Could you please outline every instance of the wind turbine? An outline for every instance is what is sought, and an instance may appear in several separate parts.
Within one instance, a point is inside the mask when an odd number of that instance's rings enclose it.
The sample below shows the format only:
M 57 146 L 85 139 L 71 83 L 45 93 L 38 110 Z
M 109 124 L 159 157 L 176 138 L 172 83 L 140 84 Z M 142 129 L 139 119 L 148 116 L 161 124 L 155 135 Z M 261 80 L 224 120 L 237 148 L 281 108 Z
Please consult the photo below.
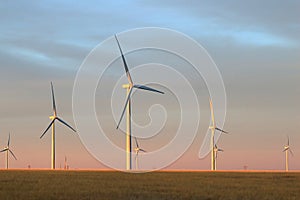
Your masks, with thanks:
M 13 156 L 16 161 L 17 159 L 16 157 L 10 148 L 10 132 L 9 135 L 7 145 L 4 149 L 0 151 L 1 152 L 6 152 L 6 169 L 10 168 L 9 167 L 9 154 L 10 152 L 12 156 Z
M 284 147 L 283 153 L 284 151 L 285 153 L 285 159 L 286 157 L 285 161 L 286 171 L 289 171 L 288 158 L 288 152 L 290 152 L 293 157 L 293 153 L 290 147 L 289 140 L 289 136 L 287 136 L 287 143 Z
M 51 81 L 51 86 L 52 100 L 53 112 L 53 116 L 51 116 L 49 117 L 51 121 L 49 125 L 40 137 L 40 139 L 42 138 L 52 125 L 52 135 L 51 156 L 51 169 L 55 169 L 55 121 L 57 120 L 63 124 L 68 127 L 75 132 L 77 131 L 69 125 L 60 118 L 57 115 L 56 106 L 55 102 L 54 91 L 52 82 Z
M 223 152 L 224 150 L 223 149 L 219 149 L 215 143 L 214 149 L 215 159 L 215 171 L 217 168 L 217 160 L 218 152 Z
M 126 110 L 127 110 L 126 117 L 126 170 L 130 170 L 132 169 L 131 140 L 131 95 L 133 88 L 145 90 L 155 92 L 162 94 L 164 94 L 165 93 L 155 89 L 154 89 L 144 85 L 137 85 L 133 83 L 128 67 L 119 42 L 117 37 L 115 34 L 115 38 L 117 42 L 121 55 L 126 74 L 129 83 L 127 84 L 123 84 L 122 87 L 127 90 L 127 95 L 125 105 L 119 121 L 117 126 L 117 130 L 118 129 L 124 115 L 125 111 Z
M 216 170 L 215 161 L 215 154 L 214 150 L 215 144 L 214 137 L 216 129 L 217 130 L 221 132 L 221 133 L 225 133 L 227 134 L 229 133 L 217 127 L 215 121 L 213 106 L 212 101 L 210 98 L 210 103 L 211 119 L 211 124 L 212 122 L 211 126 L 209 126 L 210 131 L 211 129 L 211 169 L 212 171 Z
M 67 156 L 65 156 L 64 165 L 64 169 L 67 170 L 69 169 L 69 164 L 67 162 Z
M 145 152 L 146 154 L 146 151 L 145 150 L 140 148 L 137 140 L 136 137 L 134 137 L 135 139 L 136 144 L 136 148 L 134 149 L 136 153 L 135 157 L 136 165 L 136 170 L 138 170 L 138 158 L 139 152 Z

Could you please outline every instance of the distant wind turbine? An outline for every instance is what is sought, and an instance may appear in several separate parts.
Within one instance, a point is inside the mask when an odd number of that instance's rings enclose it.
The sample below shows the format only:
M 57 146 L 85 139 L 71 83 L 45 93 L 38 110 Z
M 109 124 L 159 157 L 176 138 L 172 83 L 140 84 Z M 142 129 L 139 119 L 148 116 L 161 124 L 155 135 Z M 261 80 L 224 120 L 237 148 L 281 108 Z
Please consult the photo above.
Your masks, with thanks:
M 75 132 L 77 131 L 69 125 L 60 118 L 57 115 L 56 106 L 55 102 L 54 91 L 52 81 L 51 84 L 51 88 L 52 98 L 53 112 L 53 116 L 49 116 L 50 120 L 52 120 L 48 127 L 46 129 L 40 137 L 40 139 L 42 138 L 52 125 L 52 143 L 51 148 L 52 146 L 51 157 L 51 169 L 55 169 L 55 121 L 57 120 L 63 124 L 68 127 Z
M 136 154 L 135 156 L 136 166 L 136 170 L 138 170 L 138 158 L 139 152 L 143 152 L 146 153 L 146 151 L 144 149 L 140 148 L 136 137 L 134 137 L 135 139 L 136 144 L 136 148 L 134 149 Z
M 229 133 L 217 127 L 215 121 L 213 106 L 211 98 L 210 101 L 210 105 L 211 117 L 211 121 L 212 125 L 208 127 L 211 131 L 211 169 L 212 171 L 216 170 L 215 161 L 215 154 L 214 150 L 215 144 L 214 137 L 216 129 L 217 130 L 221 132 L 221 133 L 225 133 L 227 134 Z
M 217 170 L 217 162 L 218 152 L 223 152 L 224 150 L 217 147 L 216 143 L 214 147 L 215 161 L 215 170 Z
M 154 89 L 144 85 L 135 85 L 132 80 L 126 61 L 121 48 L 120 44 L 116 35 L 115 34 L 115 38 L 117 42 L 121 55 L 126 74 L 129 83 L 127 84 L 123 84 L 122 87 L 126 89 L 127 89 L 127 96 L 124 108 L 117 126 L 117 130 L 118 129 L 124 115 L 125 111 L 127 109 L 126 124 L 126 170 L 130 170 L 132 169 L 131 140 L 131 96 L 133 88 L 139 89 L 146 90 L 163 94 L 165 93 L 155 89 Z
M 285 159 L 286 157 L 285 161 L 286 171 L 289 171 L 289 167 L 288 158 L 289 157 L 288 153 L 290 152 L 293 157 L 293 153 L 290 147 L 289 136 L 287 136 L 287 143 L 284 147 L 283 153 L 284 151 L 285 153 Z
M 17 159 L 16 157 L 10 148 L 10 132 L 9 135 L 7 145 L 4 149 L 0 151 L 1 152 L 6 152 L 6 169 L 10 168 L 9 167 L 9 154 L 10 152 L 12 156 L 13 156 L 16 161 Z
M 64 169 L 67 170 L 69 169 L 69 166 L 67 162 L 67 156 L 65 156 L 64 165 Z

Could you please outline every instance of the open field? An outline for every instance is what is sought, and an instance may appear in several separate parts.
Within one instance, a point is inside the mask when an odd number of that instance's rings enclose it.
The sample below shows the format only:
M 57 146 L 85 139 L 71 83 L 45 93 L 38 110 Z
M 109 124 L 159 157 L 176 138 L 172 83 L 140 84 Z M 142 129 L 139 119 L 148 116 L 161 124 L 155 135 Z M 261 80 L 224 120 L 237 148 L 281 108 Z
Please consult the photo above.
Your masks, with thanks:
M 234 199 L 238 200 L 245 199 L 261 200 L 268 199 L 272 200 L 276 199 L 300 199 L 300 173 L 252 172 L 217 172 L 213 173 L 209 172 L 158 172 L 138 174 L 133 174 L 120 172 L 86 171 L 57 171 L 11 170 L 7 171 L 3 170 L 0 173 L 0 200 L 13 199 L 91 199 L 207 199 Z

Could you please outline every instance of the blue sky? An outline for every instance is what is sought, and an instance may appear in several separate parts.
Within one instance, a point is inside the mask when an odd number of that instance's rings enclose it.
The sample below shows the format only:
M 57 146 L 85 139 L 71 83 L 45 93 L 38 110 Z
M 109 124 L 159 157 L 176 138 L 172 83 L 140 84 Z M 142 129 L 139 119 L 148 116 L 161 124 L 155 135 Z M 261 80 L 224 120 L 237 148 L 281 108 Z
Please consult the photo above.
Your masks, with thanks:
M 8 131 L 14 132 L 16 154 L 21 154 L 24 145 L 30 153 L 39 147 L 44 154 L 49 155 L 50 141 L 41 141 L 35 139 L 47 124 L 47 115 L 50 111 L 49 82 L 54 80 L 59 101 L 59 106 L 67 119 L 73 123 L 71 104 L 72 88 L 76 72 L 86 55 L 98 44 L 111 35 L 134 28 L 151 26 L 169 28 L 185 33 L 196 40 L 206 48 L 220 69 L 226 88 L 228 100 L 228 112 L 225 127 L 233 132 L 232 136 L 222 139 L 223 148 L 229 150 L 223 155 L 224 169 L 239 168 L 246 162 L 240 154 L 234 155 L 237 149 L 249 156 L 249 165 L 256 169 L 269 168 L 282 169 L 280 149 L 285 141 L 286 134 L 291 135 L 295 144 L 294 168 L 300 168 L 299 157 L 300 153 L 299 114 L 300 90 L 298 86 L 300 78 L 300 22 L 300 1 L 233 1 L 168 1 L 87 1 L 83 2 L 63 1 L 5 1 L 0 4 L 0 54 L 1 66 L 0 81 L 1 85 L 0 128 L 0 144 L 3 145 Z M 198 161 L 196 151 L 204 135 L 199 134 L 195 144 L 186 155 L 172 167 L 179 168 L 207 168 L 208 159 Z M 87 159 L 90 165 L 85 165 L 74 160 L 73 167 L 97 167 L 101 166 L 81 147 L 78 151 L 82 159 Z M 74 136 L 66 145 L 66 152 L 75 159 L 74 145 L 81 146 L 79 139 Z M 37 162 L 25 153 L 20 161 L 12 163 L 15 167 L 24 167 L 29 162 Z M 274 163 L 258 163 L 257 153 L 266 150 L 262 157 L 274 156 Z M 48 157 L 43 158 L 42 154 L 35 157 L 45 160 L 37 167 L 48 167 Z M 224 161 L 236 158 L 240 161 L 234 161 L 232 166 Z M 36 120 L 37 126 L 30 126 L 30 119 Z M 272 148 L 279 149 L 277 153 L 272 153 Z M 26 146 L 22 141 L 35 144 Z M 58 146 L 59 151 L 64 152 L 62 146 Z M 62 138 L 67 138 L 68 134 L 62 134 Z M 252 150 L 254 145 L 256 150 Z

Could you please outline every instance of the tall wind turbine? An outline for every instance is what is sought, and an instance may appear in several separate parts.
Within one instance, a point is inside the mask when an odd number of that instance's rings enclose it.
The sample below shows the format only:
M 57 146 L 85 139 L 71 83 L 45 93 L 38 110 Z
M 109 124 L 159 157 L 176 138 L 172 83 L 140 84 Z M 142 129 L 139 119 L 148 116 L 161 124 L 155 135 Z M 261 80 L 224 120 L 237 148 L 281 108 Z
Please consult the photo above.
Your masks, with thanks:
M 214 147 L 215 161 L 215 170 L 217 170 L 217 162 L 218 152 L 223 152 L 224 150 L 217 147 L 216 143 Z
M 9 154 L 10 152 L 12 156 L 13 156 L 16 161 L 17 159 L 16 157 L 10 148 L 10 132 L 9 135 L 7 145 L 4 149 L 0 151 L 1 152 L 6 152 L 6 169 L 10 168 L 9 167 Z
M 289 136 L 287 136 L 287 143 L 284 147 L 283 153 L 284 151 L 285 153 L 285 159 L 286 157 L 285 161 L 286 171 L 289 171 L 289 167 L 288 158 L 289 157 L 288 153 L 290 152 L 293 157 L 293 153 L 290 147 L 289 138 Z
M 215 161 L 215 154 L 214 150 L 215 144 L 214 137 L 216 129 L 217 130 L 221 132 L 222 133 L 227 133 L 225 134 L 229 133 L 217 127 L 215 121 L 213 106 L 212 101 L 210 98 L 210 103 L 211 119 L 211 124 L 212 122 L 211 126 L 209 126 L 210 131 L 211 129 L 211 146 L 210 144 L 211 148 L 211 169 L 212 171 L 216 170 Z
M 138 158 L 139 152 L 145 152 L 146 154 L 146 151 L 144 149 L 140 148 L 136 137 L 134 137 L 135 139 L 136 144 L 136 148 L 134 149 L 136 154 L 135 156 L 136 166 L 136 170 L 138 170 Z
M 126 74 L 129 83 L 127 84 L 123 84 L 122 87 L 127 90 L 127 96 L 124 108 L 117 126 L 117 130 L 118 129 L 124 115 L 125 111 L 126 110 L 127 110 L 126 117 L 126 170 L 130 170 L 132 169 L 131 140 L 131 95 L 133 88 L 139 89 L 146 90 L 163 94 L 165 93 L 155 89 L 154 89 L 144 85 L 135 85 L 132 80 L 128 67 L 119 42 L 117 37 L 115 34 L 115 38 L 117 42 L 121 55 Z
M 51 116 L 49 117 L 51 121 L 49 125 L 40 137 L 40 139 L 42 138 L 52 125 L 52 135 L 51 156 L 51 169 L 55 169 L 55 121 L 57 120 L 63 124 L 68 127 L 75 132 L 77 131 L 69 125 L 60 118 L 57 115 L 56 106 L 55 102 L 54 91 L 52 81 L 51 83 L 51 88 L 52 98 L 53 112 L 53 116 Z

